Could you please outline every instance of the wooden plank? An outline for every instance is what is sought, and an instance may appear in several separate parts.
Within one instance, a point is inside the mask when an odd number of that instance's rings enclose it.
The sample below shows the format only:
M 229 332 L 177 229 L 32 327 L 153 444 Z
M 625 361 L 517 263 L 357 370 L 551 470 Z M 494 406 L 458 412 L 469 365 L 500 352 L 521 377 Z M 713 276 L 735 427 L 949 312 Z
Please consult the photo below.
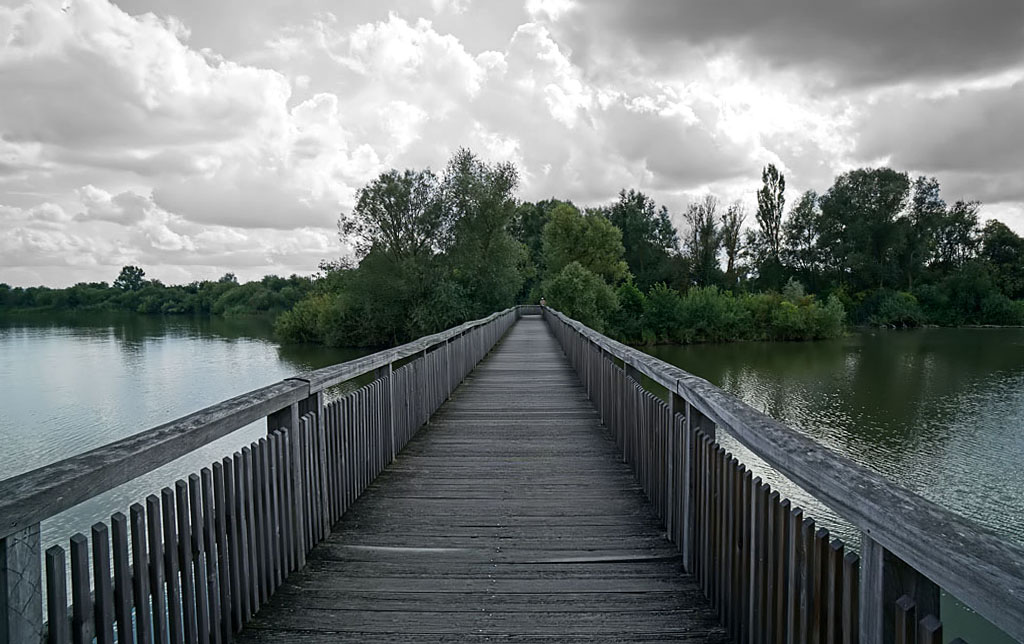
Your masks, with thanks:
M 232 513 L 233 499 L 227 494 L 232 478 L 231 459 L 226 458 L 221 462 L 215 462 L 212 467 L 214 514 L 214 532 L 216 540 L 216 564 L 220 609 L 219 630 L 221 643 L 229 643 L 234 629 L 234 619 L 240 620 L 240 611 L 236 612 L 236 600 L 238 589 L 238 570 L 232 559 L 235 555 L 233 548 L 237 542 L 231 538 Z
M 918 639 L 919 644 L 942 644 L 943 640 L 943 630 L 942 625 L 938 618 L 934 615 L 929 614 L 921 620 L 918 629 L 919 638 Z
M 66 563 L 64 549 L 58 546 L 52 546 L 45 552 L 45 563 L 47 591 L 47 644 L 66 644 L 69 640 L 69 623 L 68 608 Z
M 860 561 L 857 553 L 849 552 L 844 556 L 843 569 L 843 607 L 842 614 L 843 644 L 858 644 L 860 640 L 860 612 L 859 608 L 860 594 Z
M 813 537 L 813 545 L 814 561 L 812 573 L 812 588 L 811 596 L 812 602 L 810 627 L 813 641 L 817 644 L 826 644 L 828 637 L 828 606 L 829 536 L 829 532 L 823 528 L 818 528 Z
M 606 337 L 552 310 L 550 317 L 688 401 L 779 472 L 831 508 L 923 576 L 955 596 L 1014 638 L 1024 640 L 1024 547 L 1003 539 L 973 522 L 885 479 L 884 477 L 832 451 L 811 438 L 781 424 L 702 379 Z M 890 520 L 892 508 L 901 508 L 898 525 Z M 942 525 L 948 528 L 937 532 L 934 525 Z
M 787 641 L 787 635 L 790 631 L 789 612 L 790 583 L 789 566 L 792 536 L 791 502 L 787 499 L 782 499 L 776 509 L 776 521 L 775 576 L 776 588 L 773 615 L 773 620 L 775 624 L 775 641 L 780 644 Z
M 5 534 L 0 534 L 0 644 L 13 644 L 25 641 L 37 642 L 42 640 L 42 597 L 43 583 L 41 565 L 40 524 L 34 523 L 8 530 Z M 0 490 L 4 487 L 0 482 Z
M 150 644 L 154 641 L 153 630 L 152 608 L 150 602 L 150 573 L 152 564 L 147 549 L 146 523 L 145 511 L 142 505 L 136 503 L 129 507 L 129 518 L 131 526 L 131 543 L 133 568 L 132 585 L 133 604 L 135 608 L 135 627 L 136 641 L 140 644 Z
M 93 619 L 94 619 L 89 576 L 89 546 L 88 539 L 82 533 L 75 533 L 70 540 L 71 583 L 72 589 L 72 643 L 77 644 L 91 644 L 95 633 Z
M 98 644 L 113 644 L 114 638 L 114 605 L 113 590 L 111 582 L 112 572 L 110 556 L 110 544 L 108 527 L 103 523 L 96 523 L 91 527 L 94 592 L 94 618 L 95 636 Z
M 845 547 L 842 541 L 834 538 L 829 547 L 828 558 L 827 617 L 827 636 L 825 640 L 826 644 L 843 644 L 843 615 L 842 608 L 844 600 L 843 560 Z
M 243 565 L 245 572 L 245 584 L 248 596 L 245 613 L 253 616 L 260 608 L 260 585 L 261 581 L 259 569 L 258 534 L 254 505 L 253 461 L 251 448 L 247 446 L 242 448 L 240 462 L 236 462 L 236 469 L 240 474 L 238 481 L 238 497 L 241 503 L 240 513 L 243 518 L 244 532 L 240 537 L 243 541 L 242 553 L 246 558 Z
M 133 644 L 134 640 L 132 617 L 133 592 L 131 583 L 132 571 L 129 556 L 128 518 L 122 513 L 118 512 L 111 516 L 111 532 L 113 559 L 114 585 L 113 589 L 114 599 L 114 610 L 117 627 L 117 640 L 119 644 Z
M 209 644 L 211 633 L 211 584 L 214 597 L 217 591 L 214 577 L 210 577 L 207 572 L 207 528 L 212 529 L 212 518 L 208 521 L 204 514 L 201 481 L 199 475 L 191 474 L 188 479 L 188 519 L 191 529 L 192 573 L 195 586 L 195 610 L 198 641 L 202 644 Z M 179 513 L 181 505 L 179 500 Z M 207 474 L 210 470 L 204 470 Z
M 179 572 L 178 545 L 178 539 L 174 493 L 168 486 L 161 490 L 161 508 L 163 535 L 164 578 L 166 583 L 169 635 L 171 644 L 180 644 L 184 643 L 185 633 L 182 612 L 182 587 Z
M 149 495 L 146 499 L 147 532 L 149 551 L 149 573 L 152 625 L 154 636 L 154 641 L 158 644 L 167 644 L 171 641 L 168 627 L 168 603 L 165 583 L 164 552 L 163 541 L 161 537 L 161 514 L 160 499 L 154 495 Z
M 182 610 L 183 619 L 182 623 L 183 637 L 186 642 L 198 642 L 198 627 L 196 593 L 196 578 L 194 574 L 194 568 L 192 544 L 193 537 L 188 502 L 188 486 L 184 481 L 178 480 L 175 484 L 175 501 L 177 528 L 177 540 Z
M 917 619 L 916 606 L 912 598 L 904 594 L 897 600 L 896 605 L 894 629 L 895 633 L 894 640 L 896 644 L 917 644 Z
M 681 557 L 664 537 L 657 516 L 659 464 L 654 456 L 661 444 L 656 431 L 634 436 L 637 458 L 652 498 L 647 501 L 629 466 L 616 459 L 616 445 L 563 358 L 552 350 L 555 342 L 538 319 L 532 328 L 523 320 L 404 449 L 400 457 L 373 480 L 388 436 L 379 433 L 380 419 L 365 413 L 380 401 L 359 393 L 352 420 L 363 419 L 356 437 L 372 456 L 367 471 L 374 482 L 334 527 L 329 537 L 309 553 L 308 567 L 293 574 L 240 635 L 240 642 L 463 640 L 469 633 L 477 639 L 506 639 L 510 633 L 525 641 L 575 641 L 688 640 L 724 644 L 727 638 L 692 577 L 680 574 Z M 411 419 L 432 405 L 427 387 L 420 401 L 412 400 Z M 635 411 L 651 422 L 657 407 L 645 398 Z M 395 385 L 402 383 L 406 372 L 394 370 Z M 421 375 L 430 376 L 430 354 Z M 360 448 L 356 463 L 367 463 Z

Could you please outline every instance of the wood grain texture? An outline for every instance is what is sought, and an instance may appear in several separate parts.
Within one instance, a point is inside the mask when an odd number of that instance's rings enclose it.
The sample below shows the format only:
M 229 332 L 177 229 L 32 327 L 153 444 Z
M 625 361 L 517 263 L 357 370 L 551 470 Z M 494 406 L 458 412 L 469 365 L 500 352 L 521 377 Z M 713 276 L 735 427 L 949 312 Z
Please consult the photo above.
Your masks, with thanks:
M 566 346 L 582 341 L 595 345 L 623 362 L 627 368 L 638 372 L 681 397 L 790 480 L 835 510 L 870 538 L 1017 639 L 1024 640 L 1024 548 L 998 537 L 994 533 L 892 482 L 760 412 L 703 379 L 604 336 L 548 307 L 543 311 Z
M 666 539 L 651 506 L 627 465 L 617 456 L 616 446 L 542 321 L 525 317 L 473 373 L 336 523 L 328 539 L 310 552 L 306 568 L 291 575 L 237 639 L 242 642 L 435 641 L 478 641 L 515 636 L 515 641 L 660 641 L 726 642 L 726 637 L 694 581 L 683 573 L 681 556 Z

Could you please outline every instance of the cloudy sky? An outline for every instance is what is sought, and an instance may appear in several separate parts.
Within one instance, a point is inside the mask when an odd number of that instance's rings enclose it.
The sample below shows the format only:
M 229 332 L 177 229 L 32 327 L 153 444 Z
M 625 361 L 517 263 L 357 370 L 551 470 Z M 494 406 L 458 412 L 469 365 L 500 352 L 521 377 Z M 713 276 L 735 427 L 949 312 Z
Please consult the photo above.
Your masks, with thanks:
M 269 273 L 312 273 L 320 259 L 348 253 L 335 232 L 337 214 L 351 207 L 356 190 L 387 167 L 442 167 L 453 150 L 465 145 L 488 160 L 514 160 L 522 174 L 521 199 L 561 196 L 585 205 L 610 201 L 624 186 L 642 189 L 676 212 L 707 191 L 752 204 L 762 165 L 772 161 L 787 173 L 791 204 L 802 189 L 826 190 L 835 174 L 854 167 L 883 164 L 941 179 L 946 199 L 981 199 L 984 217 L 997 217 L 1024 234 L 1024 3 L 1014 0 L 898 0 L 824 3 L 818 0 L 391 0 L 368 2 L 337 0 L 43 0 L 0 4 L 0 282 L 29 285 L 113 279 L 123 264 L 138 264 L 166 283 L 216 277 L 229 270 L 248 280 Z

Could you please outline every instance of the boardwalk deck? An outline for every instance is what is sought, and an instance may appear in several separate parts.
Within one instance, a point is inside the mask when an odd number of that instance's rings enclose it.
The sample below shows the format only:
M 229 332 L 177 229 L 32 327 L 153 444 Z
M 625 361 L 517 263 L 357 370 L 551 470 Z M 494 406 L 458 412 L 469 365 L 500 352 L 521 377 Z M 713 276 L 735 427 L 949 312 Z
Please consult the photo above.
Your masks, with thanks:
M 523 317 L 490 356 L 481 363 L 387 470 L 381 474 L 334 528 L 333 534 L 310 553 L 306 568 L 293 574 L 238 638 L 243 642 L 568 641 L 606 642 L 677 641 L 717 643 L 728 641 L 696 583 L 683 573 L 675 548 L 666 541 L 655 517 L 544 322 L 538 317 Z

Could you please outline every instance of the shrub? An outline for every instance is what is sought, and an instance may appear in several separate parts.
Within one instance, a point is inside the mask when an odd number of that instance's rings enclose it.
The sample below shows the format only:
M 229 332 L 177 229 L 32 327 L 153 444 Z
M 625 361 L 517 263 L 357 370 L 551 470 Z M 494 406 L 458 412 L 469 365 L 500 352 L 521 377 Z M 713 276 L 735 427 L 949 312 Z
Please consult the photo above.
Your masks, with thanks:
M 569 317 L 577 320 L 602 333 L 608 318 L 617 305 L 615 292 L 602 278 L 583 267 L 580 263 L 575 261 L 568 264 L 555 276 L 545 281 L 543 288 L 543 293 L 548 305 Z
M 649 342 L 666 342 L 678 339 L 677 331 L 680 324 L 681 314 L 679 293 L 663 284 L 659 283 L 654 285 L 649 291 L 644 312 L 643 321 L 644 334 L 648 337 Z

